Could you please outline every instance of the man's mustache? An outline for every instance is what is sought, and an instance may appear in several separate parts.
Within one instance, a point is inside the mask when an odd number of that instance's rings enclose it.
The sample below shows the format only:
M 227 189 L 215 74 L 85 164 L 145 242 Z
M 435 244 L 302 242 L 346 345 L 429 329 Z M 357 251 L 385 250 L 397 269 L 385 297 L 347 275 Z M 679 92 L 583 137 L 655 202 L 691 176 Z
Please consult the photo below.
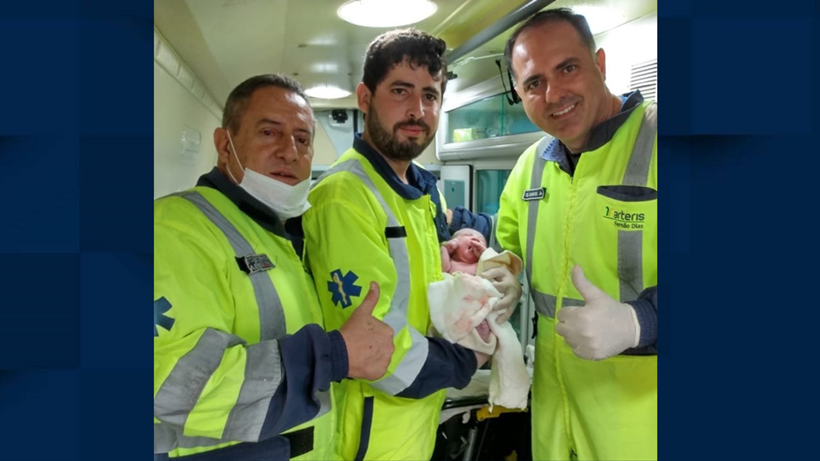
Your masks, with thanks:
M 394 132 L 402 128 L 409 127 L 418 127 L 424 130 L 425 134 L 429 135 L 430 131 L 429 125 L 420 120 L 418 121 L 408 121 L 397 123 L 394 127 Z

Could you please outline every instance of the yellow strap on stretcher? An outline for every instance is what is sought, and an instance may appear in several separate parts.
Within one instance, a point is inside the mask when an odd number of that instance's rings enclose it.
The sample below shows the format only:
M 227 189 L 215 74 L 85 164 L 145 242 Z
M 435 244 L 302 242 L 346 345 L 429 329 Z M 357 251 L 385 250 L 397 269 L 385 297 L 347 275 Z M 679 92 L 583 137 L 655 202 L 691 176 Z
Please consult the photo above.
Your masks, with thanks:
M 506 413 L 527 412 L 528 408 L 523 409 L 513 408 L 508 408 L 498 405 L 494 405 L 491 412 L 489 405 L 486 405 L 476 411 L 476 416 L 479 422 L 489 418 L 494 418 L 498 417 L 501 413 Z

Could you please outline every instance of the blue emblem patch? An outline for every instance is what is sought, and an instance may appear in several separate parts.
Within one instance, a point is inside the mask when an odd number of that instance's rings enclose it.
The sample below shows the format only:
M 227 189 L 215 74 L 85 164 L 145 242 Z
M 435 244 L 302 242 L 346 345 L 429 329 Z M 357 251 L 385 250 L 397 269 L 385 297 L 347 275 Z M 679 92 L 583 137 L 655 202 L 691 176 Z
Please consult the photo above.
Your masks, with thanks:
M 154 302 L 154 336 L 157 337 L 158 333 L 157 327 L 158 325 L 169 331 L 175 322 L 173 318 L 168 317 L 163 314 L 173 306 L 163 297 L 162 297 Z
M 330 273 L 331 281 L 327 282 L 328 289 L 332 295 L 332 302 L 336 305 L 341 305 L 342 308 L 350 307 L 352 304 L 351 296 L 360 296 L 362 287 L 354 284 L 358 277 L 354 272 L 350 271 L 343 277 L 341 270 L 337 269 Z

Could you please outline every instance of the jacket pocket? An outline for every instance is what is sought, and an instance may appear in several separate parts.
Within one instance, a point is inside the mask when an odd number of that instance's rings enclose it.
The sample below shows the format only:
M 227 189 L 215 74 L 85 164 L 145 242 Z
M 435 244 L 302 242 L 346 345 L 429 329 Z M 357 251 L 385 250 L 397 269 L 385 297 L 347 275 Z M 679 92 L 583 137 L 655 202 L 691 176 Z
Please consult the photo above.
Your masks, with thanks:
M 657 190 L 644 186 L 622 185 L 597 186 L 597 193 L 605 197 L 624 202 L 641 202 L 655 200 L 657 199 Z

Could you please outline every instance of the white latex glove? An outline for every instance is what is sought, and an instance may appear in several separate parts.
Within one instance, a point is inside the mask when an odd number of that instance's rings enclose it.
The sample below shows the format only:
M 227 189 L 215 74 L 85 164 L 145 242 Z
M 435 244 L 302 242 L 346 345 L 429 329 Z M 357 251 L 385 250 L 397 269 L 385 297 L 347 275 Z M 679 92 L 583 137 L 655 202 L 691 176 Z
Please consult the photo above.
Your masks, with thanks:
M 496 320 L 497 324 L 502 324 L 509 319 L 513 313 L 522 293 L 522 287 L 518 280 L 507 267 L 495 267 L 485 271 L 480 276 L 490 281 L 493 285 L 503 296 L 493 307 L 493 311 L 499 311 L 499 315 Z
M 585 306 L 563 307 L 558 313 L 557 318 L 559 322 L 556 326 L 556 332 L 563 337 L 578 357 L 590 360 L 601 360 L 618 354 L 627 349 L 638 345 L 640 336 L 640 328 L 634 308 L 628 304 L 618 302 L 586 279 L 580 266 L 576 265 L 572 270 L 571 276 L 574 285 L 585 301 Z

